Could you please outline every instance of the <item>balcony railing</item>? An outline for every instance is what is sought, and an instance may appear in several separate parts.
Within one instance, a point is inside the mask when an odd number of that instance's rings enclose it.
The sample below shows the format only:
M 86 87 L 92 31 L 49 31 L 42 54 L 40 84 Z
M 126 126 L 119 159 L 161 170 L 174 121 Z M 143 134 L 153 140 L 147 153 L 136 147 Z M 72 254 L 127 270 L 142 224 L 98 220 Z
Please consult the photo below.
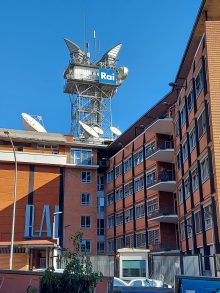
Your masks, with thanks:
M 164 170 L 159 173 L 156 179 L 148 180 L 147 183 L 147 188 L 150 189 L 159 191 L 174 192 L 176 188 L 175 174 L 174 171 L 170 170 Z
M 149 247 L 151 251 L 162 251 L 177 250 L 179 249 L 177 244 L 175 243 L 170 244 L 168 243 L 160 243 L 150 244 L 149 242 Z
M 161 182 L 175 181 L 175 175 L 174 171 L 162 171 L 164 172 L 160 172 L 155 180 L 151 179 L 153 180 L 148 180 L 147 185 L 147 187 L 151 187 L 151 186 Z
M 147 151 L 145 154 L 145 156 L 146 158 L 150 156 L 159 150 L 163 150 L 172 149 L 174 148 L 174 144 L 173 141 L 164 141 L 160 140 L 162 141 L 158 141 L 156 146 L 155 146 L 148 150 Z
M 178 220 L 178 217 L 176 211 L 173 209 L 169 209 L 166 208 L 162 209 L 156 210 L 148 214 L 148 220 L 150 221 L 154 221 L 166 223 L 177 224 Z

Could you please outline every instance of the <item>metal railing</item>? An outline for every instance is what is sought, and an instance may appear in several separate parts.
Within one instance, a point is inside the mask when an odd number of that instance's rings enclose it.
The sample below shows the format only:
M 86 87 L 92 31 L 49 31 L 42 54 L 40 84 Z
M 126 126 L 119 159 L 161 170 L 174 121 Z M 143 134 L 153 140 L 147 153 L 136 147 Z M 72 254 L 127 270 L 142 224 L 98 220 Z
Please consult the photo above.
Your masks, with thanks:
M 173 215 L 177 215 L 177 212 L 173 209 L 170 208 L 170 209 L 163 208 L 163 209 L 156 210 L 152 212 L 149 214 L 148 215 L 148 219 L 150 219 L 161 216 Z
M 174 149 L 172 148 L 174 148 L 174 144 L 173 140 L 166 141 L 162 140 L 159 140 L 156 145 L 157 146 L 155 146 L 148 150 L 145 154 L 145 158 L 147 158 L 156 152 L 160 150 Z
M 159 173 L 156 179 L 148 180 L 147 183 L 147 187 L 149 187 L 161 182 L 176 181 L 175 176 L 175 172 L 171 170 L 166 170 L 159 172 Z

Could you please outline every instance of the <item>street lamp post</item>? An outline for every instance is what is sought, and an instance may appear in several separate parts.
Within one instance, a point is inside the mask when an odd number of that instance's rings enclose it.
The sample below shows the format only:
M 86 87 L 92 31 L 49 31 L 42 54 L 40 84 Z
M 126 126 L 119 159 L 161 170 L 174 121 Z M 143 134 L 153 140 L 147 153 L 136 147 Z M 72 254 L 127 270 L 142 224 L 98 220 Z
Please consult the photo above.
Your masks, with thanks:
M 14 186 L 13 204 L 13 211 L 12 222 L 11 237 L 10 254 L 10 263 L 9 267 L 11 271 L 13 268 L 13 259 L 14 241 L 14 233 L 15 225 L 16 207 L 17 183 L 17 161 L 15 148 L 12 140 L 10 135 L 8 131 L 4 131 L 4 135 L 5 133 L 8 137 L 10 141 L 13 151 L 14 157 L 15 169 Z

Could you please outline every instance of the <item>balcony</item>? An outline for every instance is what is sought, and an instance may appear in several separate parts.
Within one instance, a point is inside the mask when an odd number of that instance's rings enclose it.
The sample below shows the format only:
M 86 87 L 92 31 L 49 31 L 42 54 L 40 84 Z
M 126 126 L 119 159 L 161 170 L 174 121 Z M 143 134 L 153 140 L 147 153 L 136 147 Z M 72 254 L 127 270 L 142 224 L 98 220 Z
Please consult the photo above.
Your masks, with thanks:
M 148 217 L 148 221 L 155 221 L 165 223 L 177 224 L 178 222 L 178 217 L 176 213 L 173 209 L 158 209 L 160 210 L 156 210 L 149 215 Z
M 157 178 L 154 181 L 153 179 L 148 181 L 147 184 L 147 189 L 150 190 L 160 191 L 169 192 L 175 192 L 176 188 L 176 184 L 175 175 L 173 171 L 164 171 L 159 173 Z
M 160 118 L 153 122 L 146 130 L 152 133 L 156 133 L 169 135 L 173 135 L 173 119 L 168 117 L 166 118 Z
M 160 243 L 156 243 L 152 245 L 150 243 L 149 246 L 150 251 L 154 251 L 156 252 L 163 251 L 178 250 L 180 249 L 178 248 L 177 244 L 173 243 L 172 244 Z
M 148 160 L 164 162 L 173 163 L 174 161 L 174 146 L 173 141 L 158 141 L 156 146 L 155 146 L 148 150 L 146 154 L 145 153 L 145 158 Z

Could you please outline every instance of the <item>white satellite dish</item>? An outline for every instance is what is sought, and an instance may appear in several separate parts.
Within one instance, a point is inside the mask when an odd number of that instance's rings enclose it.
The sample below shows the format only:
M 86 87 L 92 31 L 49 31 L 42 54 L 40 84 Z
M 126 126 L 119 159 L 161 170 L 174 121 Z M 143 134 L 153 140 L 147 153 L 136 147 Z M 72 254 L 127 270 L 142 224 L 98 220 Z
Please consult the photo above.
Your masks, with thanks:
M 24 113 L 21 114 L 22 118 L 22 123 L 25 129 L 29 131 L 33 131 L 42 132 L 46 133 L 47 131 L 45 129 L 38 121 L 28 114 Z
M 93 128 L 99 135 L 103 135 L 104 133 L 104 132 L 100 127 L 96 126 L 93 127 Z
M 118 128 L 111 126 L 110 129 L 112 133 L 118 136 L 120 136 L 122 134 L 120 130 Z
M 79 123 L 86 132 L 90 136 L 97 138 L 99 138 L 99 135 L 98 134 L 93 128 L 86 124 L 81 121 L 79 121 Z

